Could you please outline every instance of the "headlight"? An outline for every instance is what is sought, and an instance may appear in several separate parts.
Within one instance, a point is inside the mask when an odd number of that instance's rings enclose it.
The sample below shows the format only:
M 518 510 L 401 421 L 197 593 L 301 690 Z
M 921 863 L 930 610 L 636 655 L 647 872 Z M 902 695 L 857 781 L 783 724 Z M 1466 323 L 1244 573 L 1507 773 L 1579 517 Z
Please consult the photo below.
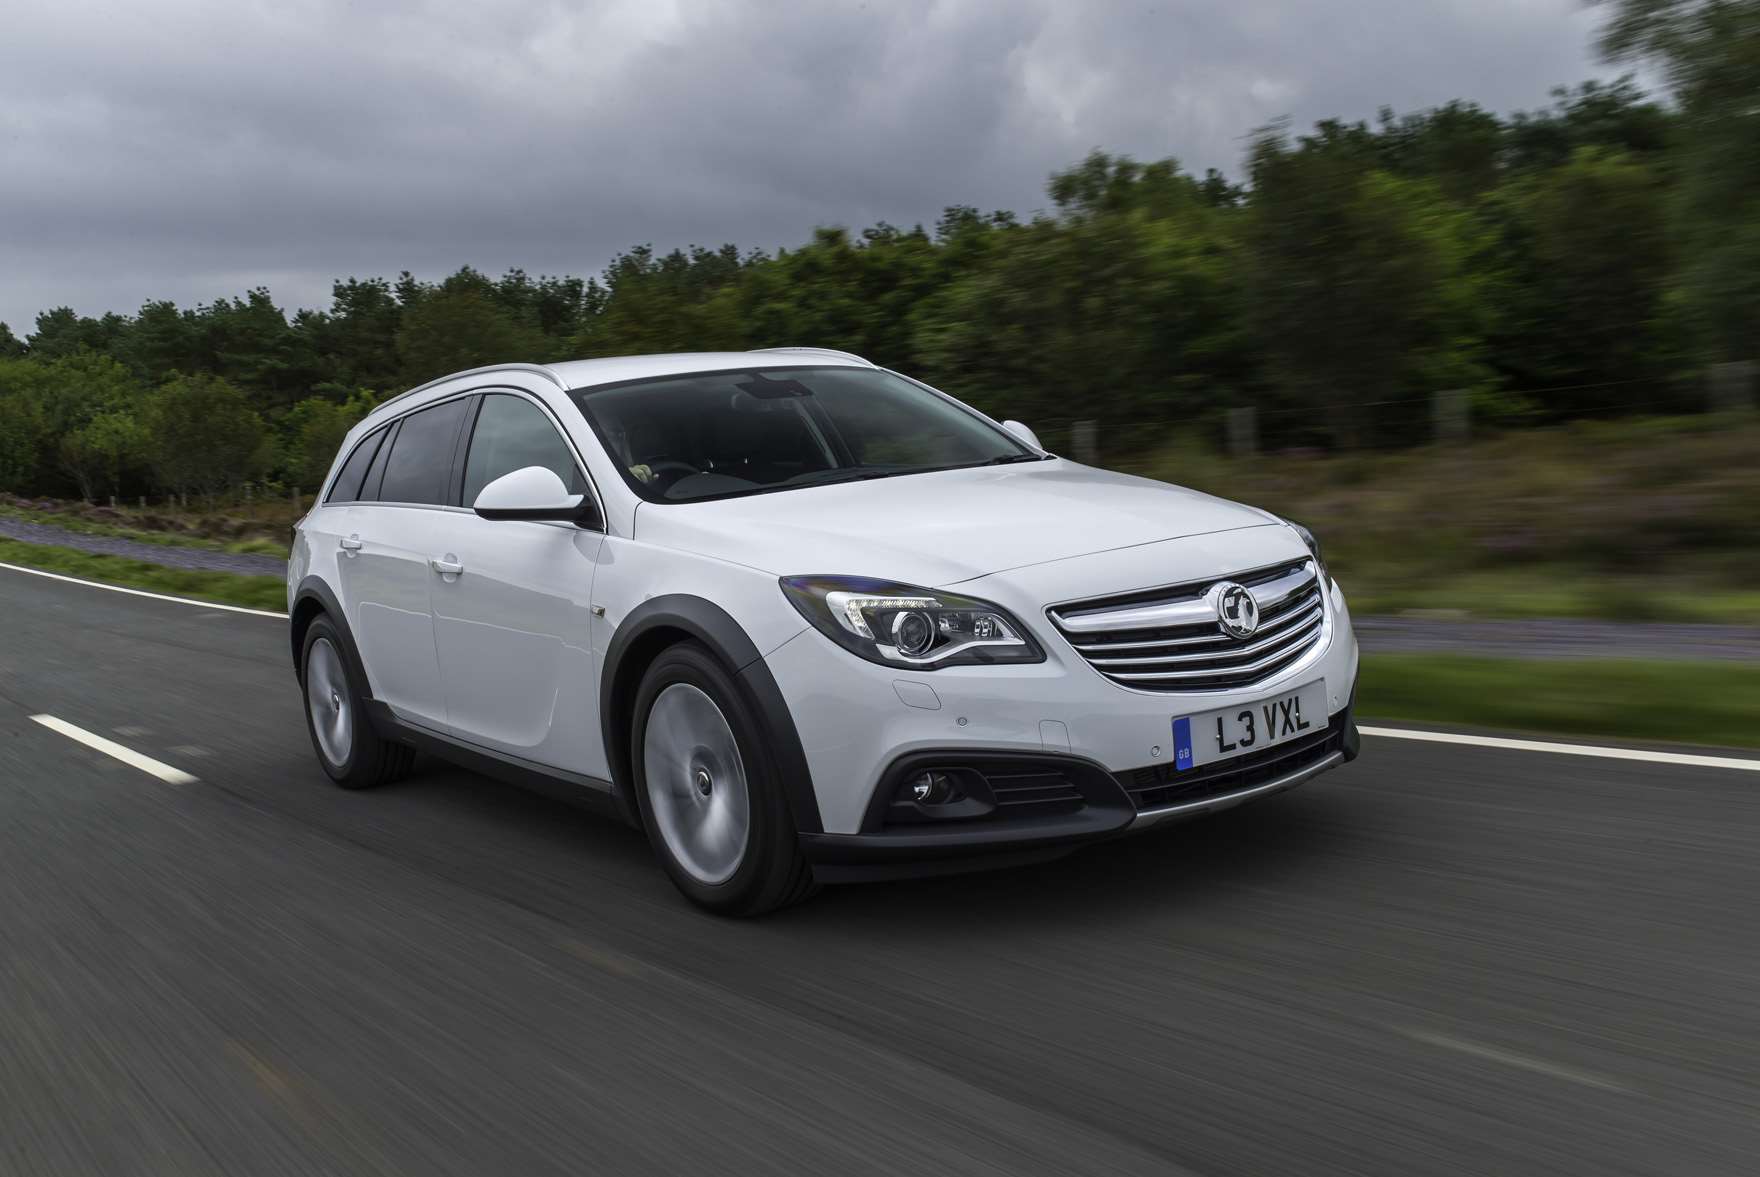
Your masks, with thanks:
M 1017 620 L 996 605 L 960 595 L 865 578 L 826 576 L 797 576 L 781 578 L 782 590 L 803 616 L 824 634 L 859 657 L 888 666 L 926 670 L 952 665 L 1039 662 L 1045 654 Z
M 1303 524 L 1286 519 L 1282 520 L 1295 531 L 1307 547 L 1315 563 L 1318 577 L 1324 582 L 1329 578 L 1320 543 L 1312 531 Z

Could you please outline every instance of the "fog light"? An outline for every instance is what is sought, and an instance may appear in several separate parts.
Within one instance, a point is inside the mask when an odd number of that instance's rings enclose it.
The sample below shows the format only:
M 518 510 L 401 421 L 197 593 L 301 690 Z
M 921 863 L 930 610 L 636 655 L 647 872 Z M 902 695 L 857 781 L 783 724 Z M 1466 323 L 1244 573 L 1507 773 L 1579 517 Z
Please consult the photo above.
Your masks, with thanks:
M 902 653 L 912 658 L 926 654 L 933 643 L 935 635 L 935 625 L 926 613 L 914 610 L 901 612 L 895 617 L 891 629 L 895 646 Z
M 911 797 L 920 805 L 937 805 L 946 804 L 959 798 L 960 793 L 957 784 L 947 773 L 932 770 L 921 773 L 910 782 Z

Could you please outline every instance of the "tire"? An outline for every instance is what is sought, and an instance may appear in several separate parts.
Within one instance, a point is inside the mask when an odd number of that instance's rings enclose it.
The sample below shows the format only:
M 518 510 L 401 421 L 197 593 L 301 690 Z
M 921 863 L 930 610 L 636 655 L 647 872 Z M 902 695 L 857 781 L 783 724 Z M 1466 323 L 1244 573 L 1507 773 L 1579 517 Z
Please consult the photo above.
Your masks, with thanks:
M 415 749 L 380 738 L 367 716 L 360 685 L 354 681 L 339 628 L 322 614 L 310 623 L 304 638 L 301 657 L 301 682 L 308 732 L 320 764 L 335 783 L 348 789 L 361 789 L 386 784 L 406 774 L 413 763 Z
M 757 916 L 800 901 L 818 889 L 799 847 L 798 836 L 773 759 L 767 753 L 756 713 L 732 676 L 705 647 L 686 641 L 665 649 L 645 671 L 635 698 L 630 747 L 635 793 L 644 826 L 661 864 L 681 892 L 697 904 L 720 915 Z

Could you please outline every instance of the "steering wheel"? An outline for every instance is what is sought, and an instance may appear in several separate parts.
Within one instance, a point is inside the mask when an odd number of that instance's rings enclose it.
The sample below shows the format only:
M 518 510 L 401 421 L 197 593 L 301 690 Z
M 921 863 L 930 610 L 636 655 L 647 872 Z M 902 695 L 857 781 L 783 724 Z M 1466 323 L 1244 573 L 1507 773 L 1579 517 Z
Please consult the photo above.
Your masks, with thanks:
M 660 456 L 647 459 L 643 464 L 651 471 L 652 482 L 657 488 L 662 489 L 684 478 L 701 472 L 695 465 L 681 460 Z

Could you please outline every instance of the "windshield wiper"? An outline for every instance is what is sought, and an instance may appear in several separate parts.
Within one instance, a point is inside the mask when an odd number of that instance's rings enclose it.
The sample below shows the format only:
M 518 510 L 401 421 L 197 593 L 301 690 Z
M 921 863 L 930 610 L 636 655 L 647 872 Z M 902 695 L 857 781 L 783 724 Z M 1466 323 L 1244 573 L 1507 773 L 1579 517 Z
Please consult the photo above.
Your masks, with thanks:
M 833 468 L 794 476 L 774 485 L 792 487 L 831 484 L 884 478 L 902 472 L 896 469 L 862 468 Z
M 1018 453 L 1001 455 L 980 464 L 984 466 L 994 466 L 1033 461 L 1048 460 L 1049 456 L 1030 453 Z

